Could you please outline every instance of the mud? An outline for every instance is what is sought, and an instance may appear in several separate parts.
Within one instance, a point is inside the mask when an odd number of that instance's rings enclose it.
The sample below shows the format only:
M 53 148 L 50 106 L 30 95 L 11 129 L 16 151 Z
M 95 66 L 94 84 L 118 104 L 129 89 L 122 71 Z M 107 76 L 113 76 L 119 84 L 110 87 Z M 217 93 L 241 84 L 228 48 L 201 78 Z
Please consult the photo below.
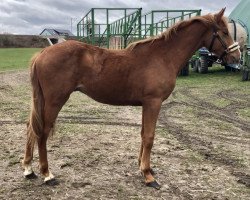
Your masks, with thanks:
M 152 154 L 152 166 L 156 174 L 156 178 L 162 187 L 159 191 L 146 187 L 138 169 L 137 156 L 139 152 L 140 142 L 141 108 L 137 107 L 118 107 L 99 104 L 79 93 L 74 93 L 60 113 L 57 122 L 55 135 L 49 140 L 48 149 L 50 168 L 60 184 L 56 186 L 48 186 L 43 183 L 43 177 L 39 174 L 37 150 L 34 158 L 33 167 L 38 177 L 32 180 L 24 179 L 20 163 L 24 151 L 26 127 L 25 123 L 28 116 L 30 104 L 30 85 L 27 71 L 4 73 L 0 74 L 0 177 L 0 199 L 235 199 L 246 200 L 250 198 L 250 119 L 241 115 L 239 111 L 250 107 L 250 92 L 218 89 L 211 88 L 209 95 L 204 93 L 200 88 L 185 86 L 181 88 L 176 88 L 172 96 L 163 104 L 157 126 L 155 142 Z M 213 103 L 219 99 L 224 104 Z

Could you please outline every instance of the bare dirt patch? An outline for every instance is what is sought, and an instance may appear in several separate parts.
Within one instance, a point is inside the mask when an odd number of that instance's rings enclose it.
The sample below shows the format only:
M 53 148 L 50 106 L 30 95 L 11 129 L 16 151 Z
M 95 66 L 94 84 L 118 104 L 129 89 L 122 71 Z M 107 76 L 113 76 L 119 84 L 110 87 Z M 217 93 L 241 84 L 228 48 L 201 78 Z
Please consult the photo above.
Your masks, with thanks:
M 50 168 L 60 182 L 59 186 L 50 187 L 43 184 L 43 180 L 38 171 L 38 158 L 36 153 L 33 165 L 35 172 L 39 175 L 37 179 L 27 180 L 23 178 L 20 164 L 23 154 L 25 139 L 25 122 L 28 115 L 30 102 L 30 91 L 28 71 L 0 74 L 0 172 L 1 177 L 0 186 L 0 199 L 242 199 L 250 199 L 250 121 L 248 117 L 241 116 L 238 111 L 250 108 L 249 91 L 245 92 L 229 90 L 211 90 L 209 95 L 199 96 L 203 91 L 195 87 L 176 88 L 175 92 L 163 106 L 161 112 L 156 132 L 156 137 L 152 155 L 152 163 L 156 173 L 157 180 L 163 185 L 159 191 L 144 186 L 143 180 L 138 169 L 137 158 L 140 142 L 141 108 L 127 107 L 117 107 L 100 104 L 79 93 L 74 93 L 59 114 L 56 133 L 49 142 L 48 147 Z

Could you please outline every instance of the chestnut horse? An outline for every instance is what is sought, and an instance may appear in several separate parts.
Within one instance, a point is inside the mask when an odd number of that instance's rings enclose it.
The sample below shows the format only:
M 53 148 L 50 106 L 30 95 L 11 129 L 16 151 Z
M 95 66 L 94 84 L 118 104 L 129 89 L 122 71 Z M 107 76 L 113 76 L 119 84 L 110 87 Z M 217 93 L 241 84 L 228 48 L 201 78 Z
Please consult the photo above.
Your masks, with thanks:
M 33 158 L 34 145 L 36 142 L 38 146 L 40 170 L 42 175 L 44 175 L 46 183 L 51 184 L 55 179 L 48 166 L 46 143 L 49 135 L 53 131 L 54 124 L 60 110 L 69 98 L 71 93 L 75 91 L 79 91 L 99 102 L 114 105 L 119 105 L 142 106 L 142 114 L 141 145 L 139 155 L 139 167 L 145 179 L 146 185 L 159 189 L 160 185 L 155 181 L 150 165 L 150 155 L 153 144 L 157 119 L 163 101 L 167 99 L 175 87 L 175 83 L 179 72 L 196 50 L 202 47 L 206 47 L 219 56 L 227 63 L 238 63 L 240 59 L 240 51 L 237 43 L 235 43 L 229 34 L 226 20 L 223 16 L 225 8 L 218 13 L 195 17 L 185 21 L 178 23 L 168 30 L 158 36 L 133 43 L 125 49 L 121 50 L 110 50 L 90 45 L 75 41 L 69 41 L 46 48 L 33 58 L 31 66 L 32 100 L 32 107 L 28 125 L 26 149 L 24 158 L 22 163 L 24 168 L 24 175 L 28 178 L 35 175 L 30 164 Z

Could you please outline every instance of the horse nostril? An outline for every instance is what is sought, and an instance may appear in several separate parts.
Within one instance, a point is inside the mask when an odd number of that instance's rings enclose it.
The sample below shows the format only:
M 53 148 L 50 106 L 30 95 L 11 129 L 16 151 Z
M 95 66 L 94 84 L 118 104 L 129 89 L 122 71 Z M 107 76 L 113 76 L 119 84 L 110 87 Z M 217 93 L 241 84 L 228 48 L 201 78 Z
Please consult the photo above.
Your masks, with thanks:
M 233 55 L 233 62 L 236 63 L 237 61 L 237 60 Z
M 237 63 L 235 64 L 239 63 L 240 59 L 235 57 L 236 56 L 232 56 L 233 63 Z

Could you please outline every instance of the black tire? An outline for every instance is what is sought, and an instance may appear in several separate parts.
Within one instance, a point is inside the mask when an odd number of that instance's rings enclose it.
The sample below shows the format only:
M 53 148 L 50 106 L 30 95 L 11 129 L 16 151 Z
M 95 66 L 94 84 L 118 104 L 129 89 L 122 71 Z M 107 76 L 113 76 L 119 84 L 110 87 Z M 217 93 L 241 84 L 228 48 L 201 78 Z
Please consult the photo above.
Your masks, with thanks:
M 182 69 L 180 74 L 182 75 L 180 76 L 188 76 L 189 74 L 189 63 L 188 63 L 182 68 L 184 69 Z
M 225 65 L 225 71 L 231 72 L 229 71 L 233 72 L 236 72 L 236 69 L 229 66 Z
M 206 62 L 209 63 L 207 65 L 208 67 L 212 67 L 212 66 L 214 62 L 210 60 Z
M 225 71 L 231 71 L 231 67 L 230 67 L 226 65 L 225 66 Z
M 200 60 L 198 67 L 198 72 L 204 74 L 208 72 L 208 67 L 207 58 L 205 56 L 201 56 L 199 60 Z
M 249 71 L 245 70 L 243 70 L 242 79 L 242 81 L 247 81 L 249 78 Z
M 194 72 L 198 72 L 199 59 L 198 59 L 193 62 L 193 66 L 192 71 Z

